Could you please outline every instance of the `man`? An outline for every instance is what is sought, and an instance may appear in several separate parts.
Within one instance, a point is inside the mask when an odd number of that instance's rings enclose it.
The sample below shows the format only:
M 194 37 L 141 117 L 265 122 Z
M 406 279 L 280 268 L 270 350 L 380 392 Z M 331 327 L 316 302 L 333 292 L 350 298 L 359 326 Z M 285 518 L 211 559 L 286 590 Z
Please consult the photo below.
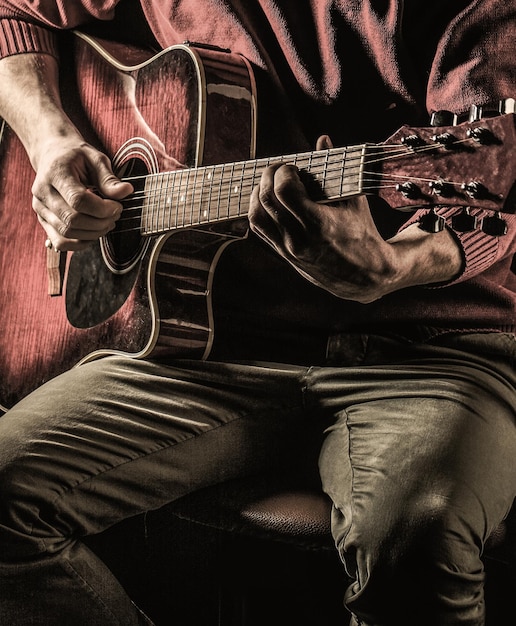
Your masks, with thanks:
M 482 626 L 484 619 L 482 544 L 508 512 L 516 494 L 515 362 L 516 284 L 511 265 L 516 246 L 514 215 L 504 215 L 506 234 L 490 233 L 478 226 L 466 231 L 454 227 L 463 207 L 436 208 L 446 225 L 435 233 L 424 227 L 425 208 L 410 216 L 378 216 L 362 197 L 331 206 L 311 201 L 294 166 L 274 164 L 267 168 L 251 198 L 249 217 L 252 234 L 230 257 L 250 286 L 241 306 L 263 335 L 273 334 L 275 347 L 261 353 L 251 328 L 219 362 L 186 360 L 159 362 L 109 357 L 69 371 L 25 398 L 1 419 L 0 616 L 4 624 L 138 624 L 146 621 L 105 565 L 79 539 L 130 516 L 159 507 L 192 490 L 294 458 L 293 434 L 326 429 L 320 455 L 321 482 L 334 503 L 333 528 L 337 549 L 353 581 L 344 597 L 354 625 Z M 257 2 L 142 0 L 141 6 L 153 36 L 162 48 L 187 40 L 228 48 L 247 57 L 277 97 L 277 118 L 287 109 L 309 144 L 328 145 L 383 140 L 402 123 L 425 125 L 432 111 L 447 110 L 464 116 L 472 105 L 485 105 L 514 96 L 513 42 L 516 8 L 513 0 L 483 0 L 433 3 L 339 0 L 307 3 L 267 0 Z M 32 2 L 1 0 L 0 112 L 25 145 L 35 172 L 33 207 L 50 244 L 58 250 L 80 250 L 113 229 L 132 186 L 114 177 L 108 159 L 85 141 L 60 107 L 57 45 L 63 29 L 104 26 L 105 33 L 112 19 L 132 20 L 125 3 L 92 1 Z M 289 329 L 301 347 L 314 335 L 327 337 L 322 356 L 292 354 Z M 229 295 L 224 304 L 228 328 L 241 313 Z M 254 318 L 254 306 L 262 298 L 268 321 Z M 269 140 L 278 120 L 265 121 L 264 136 Z M 279 305 L 266 295 L 268 286 L 285 299 Z M 480 223 L 490 213 L 471 208 Z M 282 139 L 285 155 L 297 147 Z

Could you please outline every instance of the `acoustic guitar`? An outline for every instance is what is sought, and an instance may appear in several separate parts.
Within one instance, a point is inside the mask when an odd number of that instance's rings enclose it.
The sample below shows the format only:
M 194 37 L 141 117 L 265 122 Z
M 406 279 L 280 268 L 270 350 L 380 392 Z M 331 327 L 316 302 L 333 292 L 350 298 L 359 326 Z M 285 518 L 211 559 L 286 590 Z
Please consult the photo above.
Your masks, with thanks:
M 131 181 L 136 191 L 126 201 L 116 229 L 87 250 L 66 254 L 44 249 L 44 234 L 31 210 L 32 169 L 20 142 L 4 123 L 0 146 L 0 304 L 0 404 L 5 410 L 47 380 L 80 363 L 118 352 L 137 358 L 171 355 L 208 359 L 215 332 L 211 297 L 217 264 L 226 246 L 246 235 L 249 198 L 265 167 L 274 160 L 296 164 L 301 170 L 312 198 L 322 202 L 333 202 L 360 194 L 377 194 L 393 208 L 409 211 L 421 206 L 446 205 L 476 206 L 492 211 L 495 223 L 497 212 L 506 210 L 507 200 L 516 178 L 514 159 L 509 156 L 516 144 L 513 112 L 446 126 L 418 128 L 403 127 L 382 144 L 366 144 L 256 159 L 256 87 L 251 66 L 243 57 L 222 50 L 185 44 L 155 54 L 75 34 L 74 79 L 63 84 L 62 93 L 69 114 L 88 140 L 111 156 L 116 174 Z

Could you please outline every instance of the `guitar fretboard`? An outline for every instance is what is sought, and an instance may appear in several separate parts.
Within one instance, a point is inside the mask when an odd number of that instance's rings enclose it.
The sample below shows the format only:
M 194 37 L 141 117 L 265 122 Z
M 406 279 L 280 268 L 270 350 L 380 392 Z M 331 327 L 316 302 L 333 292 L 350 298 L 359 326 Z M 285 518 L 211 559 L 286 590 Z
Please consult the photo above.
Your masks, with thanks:
M 251 194 L 266 167 L 273 163 L 287 163 L 297 166 L 303 173 L 312 198 L 317 201 L 335 201 L 360 194 L 362 190 L 362 176 L 364 168 L 366 144 L 358 146 L 295 154 L 277 157 L 193 168 L 149 175 L 145 182 L 141 224 L 141 235 L 154 235 L 178 229 L 219 222 L 241 217 L 247 214 Z

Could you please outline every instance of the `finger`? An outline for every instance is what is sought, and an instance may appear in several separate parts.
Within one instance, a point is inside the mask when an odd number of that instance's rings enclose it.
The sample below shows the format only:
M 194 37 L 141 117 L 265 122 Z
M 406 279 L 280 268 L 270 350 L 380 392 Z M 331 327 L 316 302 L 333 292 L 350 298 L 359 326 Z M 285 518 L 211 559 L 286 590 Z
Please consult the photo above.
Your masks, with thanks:
M 292 228 L 293 217 L 297 223 L 297 227 L 305 230 L 308 218 L 308 222 L 312 222 L 311 216 L 319 211 L 318 205 L 309 198 L 306 188 L 300 177 L 298 168 L 292 165 L 286 164 L 275 170 L 274 177 L 274 194 L 277 204 L 282 207 L 281 215 L 287 225 Z M 290 217 L 289 221 L 286 220 Z
M 115 200 L 101 197 L 90 188 L 88 188 L 71 178 L 62 179 L 54 185 L 55 189 L 64 201 L 64 205 L 61 204 L 61 212 L 67 213 L 69 208 L 74 212 L 92 216 L 99 219 L 119 216 L 123 208 L 121 203 Z
M 260 198 L 260 187 L 256 186 L 251 195 L 249 215 L 249 221 L 251 230 L 274 249 L 280 255 L 287 259 L 295 258 L 296 254 L 296 250 L 303 244 L 304 240 L 303 233 L 299 231 L 297 222 L 290 217 L 288 211 L 283 210 L 287 218 L 292 222 L 289 227 L 284 226 L 286 221 L 285 215 L 281 217 L 273 211 L 265 209 Z
M 33 198 L 33 208 L 41 220 L 47 223 L 63 238 L 87 240 L 94 240 L 108 233 L 115 227 L 117 214 L 106 218 L 98 218 L 84 213 L 80 213 L 70 208 L 56 193 L 49 206 L 45 205 L 37 198 Z
M 60 170 L 59 173 L 54 173 L 50 180 L 41 179 L 37 175 L 32 188 L 32 193 L 39 206 L 46 207 L 55 213 L 59 220 L 66 224 L 77 212 L 101 219 L 106 218 L 117 219 L 122 211 L 122 204 L 114 200 L 103 199 L 79 181 L 76 175 Z
M 306 189 L 299 178 L 297 168 L 292 165 L 278 163 L 267 167 L 262 174 L 259 185 L 259 200 L 262 207 L 278 225 L 283 230 L 298 227 L 293 221 L 300 221 L 297 213 L 293 208 L 298 201 L 300 202 L 302 198 L 306 199 Z
M 269 165 L 262 173 L 257 190 L 259 203 L 274 221 L 277 221 L 279 212 L 282 208 L 281 204 L 276 197 L 275 192 L 275 173 L 283 165 L 280 163 Z
M 45 245 L 51 249 L 53 249 L 57 252 L 64 251 L 76 251 L 84 249 L 90 245 L 92 241 L 82 241 L 78 239 L 70 239 L 64 238 L 48 223 L 43 220 L 38 215 L 38 219 L 46 235 L 47 241 L 50 243 L 45 242 Z

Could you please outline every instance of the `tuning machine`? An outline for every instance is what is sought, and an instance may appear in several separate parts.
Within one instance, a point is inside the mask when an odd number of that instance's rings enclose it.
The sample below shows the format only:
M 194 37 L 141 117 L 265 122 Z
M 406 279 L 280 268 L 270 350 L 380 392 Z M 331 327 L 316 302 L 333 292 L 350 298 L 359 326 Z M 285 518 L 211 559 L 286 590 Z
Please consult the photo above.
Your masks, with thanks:
M 455 215 L 451 219 L 451 223 L 452 229 L 458 232 L 470 232 L 476 230 L 478 226 L 478 218 L 470 213 L 469 207 L 465 207 L 461 212 Z
M 431 116 L 430 124 L 432 127 L 436 127 L 455 126 L 458 121 L 457 115 L 447 110 L 440 110 L 432 113 Z
M 516 100 L 513 98 L 507 98 L 494 103 L 490 103 L 482 105 L 471 105 L 469 113 L 469 121 L 472 122 L 488 117 L 495 117 L 501 115 L 512 113 L 516 113 Z

